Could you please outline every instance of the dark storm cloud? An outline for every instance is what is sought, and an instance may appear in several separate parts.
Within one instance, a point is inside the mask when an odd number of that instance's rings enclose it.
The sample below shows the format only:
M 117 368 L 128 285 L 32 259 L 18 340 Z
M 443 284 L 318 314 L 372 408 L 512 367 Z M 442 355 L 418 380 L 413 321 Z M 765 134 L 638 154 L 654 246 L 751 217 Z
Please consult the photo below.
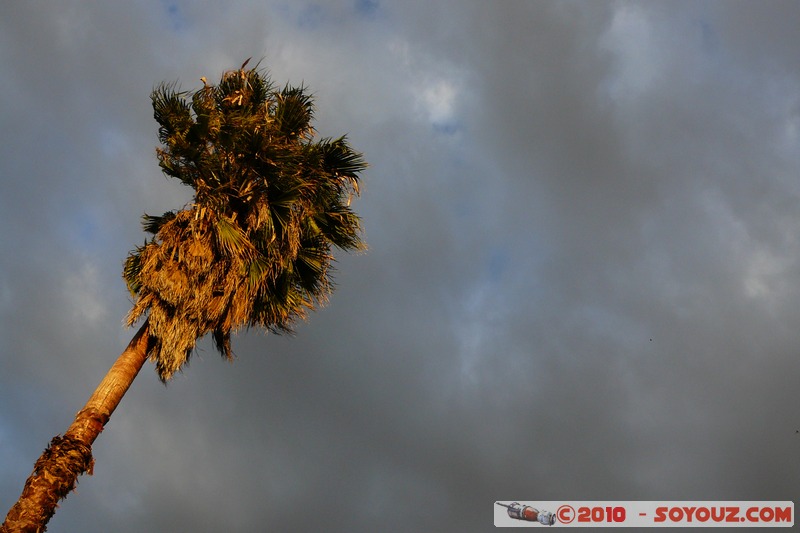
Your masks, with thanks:
M 46 440 L 65 428 L 131 334 L 120 326 L 129 304 L 119 273 L 126 252 L 143 239 L 138 216 L 182 206 L 189 193 L 160 176 L 153 153 L 156 137 L 147 95 L 156 82 L 179 79 L 187 90 L 252 56 L 264 56 L 276 82 L 307 83 L 317 96 L 321 134 L 346 133 L 371 163 L 356 210 L 363 215 L 369 253 L 338 258 L 337 293 L 290 338 L 244 333 L 235 339 L 236 363 L 223 364 L 204 341 L 186 372 L 163 388 L 147 366 L 95 445 L 96 475 L 83 479 L 52 520 L 50 531 L 198 531 L 323 530 L 476 531 L 491 528 L 491 506 L 496 499 L 797 499 L 796 406 L 799 226 L 797 11 L 794 3 L 660 2 L 340 2 L 321 5 L 165 3 L 41 9 L 16 4 L 0 22 L 3 104 L 0 284 L 0 400 L 0 501 L 10 506 Z

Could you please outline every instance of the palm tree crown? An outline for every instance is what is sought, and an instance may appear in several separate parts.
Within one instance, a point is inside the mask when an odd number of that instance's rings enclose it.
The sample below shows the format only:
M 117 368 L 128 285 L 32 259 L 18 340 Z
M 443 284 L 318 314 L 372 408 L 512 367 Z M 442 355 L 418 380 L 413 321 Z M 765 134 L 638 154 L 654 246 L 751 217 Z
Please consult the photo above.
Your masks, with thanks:
M 131 252 L 125 263 L 123 275 L 135 301 L 126 321 L 131 325 L 147 313 L 149 334 L 148 357 L 155 362 L 159 377 L 165 382 L 181 369 L 191 355 L 197 339 L 210 332 L 216 347 L 225 358 L 231 358 L 231 333 L 242 327 L 259 326 L 274 332 L 290 331 L 292 322 L 326 301 L 332 290 L 331 267 L 333 247 L 348 250 L 363 249 L 359 218 L 350 208 L 351 198 L 359 193 L 359 175 L 367 166 L 361 154 L 351 149 L 345 137 L 315 139 L 313 100 L 304 86 L 276 89 L 263 71 L 242 69 L 225 72 L 217 86 L 206 84 L 196 92 L 178 92 L 175 84 L 161 84 L 151 95 L 161 146 L 156 153 L 163 172 L 194 188 L 193 201 L 182 209 L 157 216 L 144 215 L 144 229 L 154 236 Z

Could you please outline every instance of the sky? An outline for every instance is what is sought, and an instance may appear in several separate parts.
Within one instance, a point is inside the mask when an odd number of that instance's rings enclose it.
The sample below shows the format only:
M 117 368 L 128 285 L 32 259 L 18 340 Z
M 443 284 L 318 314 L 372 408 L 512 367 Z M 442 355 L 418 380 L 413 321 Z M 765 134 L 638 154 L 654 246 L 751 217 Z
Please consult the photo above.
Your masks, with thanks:
M 191 200 L 191 190 L 162 176 L 156 162 L 157 130 L 148 96 L 162 80 L 193 90 L 253 56 L 278 84 L 306 84 L 317 98 L 317 129 L 322 136 L 347 135 L 370 164 L 354 208 L 362 216 L 368 253 L 337 256 L 336 293 L 289 337 L 248 331 L 234 337 L 235 362 L 224 362 L 204 338 L 186 370 L 164 387 L 148 362 L 94 445 L 95 469 L 59 507 L 49 532 L 482 531 L 493 529 L 494 501 L 707 500 L 800 501 L 800 392 L 800 2 L 447 0 L 213 1 L 154 0 L 88 2 L 61 0 L 56 3 L 9 1 L 0 5 L 0 507 L 8 511 L 49 439 L 63 432 L 135 331 L 121 323 L 132 304 L 120 275 L 126 254 L 145 239 L 139 217 L 180 208 Z

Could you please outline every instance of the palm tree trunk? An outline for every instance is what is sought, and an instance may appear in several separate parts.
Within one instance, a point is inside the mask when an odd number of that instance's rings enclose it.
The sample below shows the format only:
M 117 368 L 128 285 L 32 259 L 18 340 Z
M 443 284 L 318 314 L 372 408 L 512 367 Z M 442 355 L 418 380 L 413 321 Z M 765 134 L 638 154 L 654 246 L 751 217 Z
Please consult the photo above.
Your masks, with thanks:
M 20 498 L 9 511 L 0 529 L 0 533 L 41 532 L 46 530 L 46 524 L 55 512 L 58 501 L 64 498 L 74 489 L 78 477 L 85 472 L 92 474 L 93 462 L 91 447 L 142 367 L 147 357 L 148 333 L 148 323 L 145 322 L 102 380 L 84 407 L 77 414 L 74 421 L 63 436 L 56 436 L 35 464 L 33 472 L 27 480 Z

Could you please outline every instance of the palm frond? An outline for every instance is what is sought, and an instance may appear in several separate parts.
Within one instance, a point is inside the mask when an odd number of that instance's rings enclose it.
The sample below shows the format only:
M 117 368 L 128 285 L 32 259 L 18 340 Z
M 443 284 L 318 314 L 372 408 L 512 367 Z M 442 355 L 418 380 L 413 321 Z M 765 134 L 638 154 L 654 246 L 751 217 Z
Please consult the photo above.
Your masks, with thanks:
M 276 103 L 274 113 L 274 120 L 276 121 L 278 130 L 286 137 L 300 138 L 311 132 L 311 123 L 314 117 L 314 108 L 313 97 L 305 93 L 305 87 L 291 87 L 287 85 L 281 92 L 276 95 Z
M 360 218 L 346 205 L 339 204 L 329 206 L 325 212 L 319 213 L 314 217 L 315 222 L 327 240 L 337 247 L 343 250 L 364 250 L 364 245 L 359 236 L 361 229 Z
M 216 232 L 217 242 L 221 250 L 229 256 L 243 256 L 252 254 L 252 246 L 244 233 L 235 222 L 223 216 L 216 219 Z
M 193 123 L 190 106 L 184 98 L 185 93 L 175 91 L 176 83 L 159 85 L 153 92 L 151 96 L 154 112 L 154 118 L 159 124 L 159 140 L 165 144 L 173 144 L 184 136 Z
M 263 283 L 272 270 L 272 266 L 263 256 L 259 255 L 248 263 L 247 268 L 247 280 L 250 287 L 253 288 Z
M 367 164 L 362 154 L 352 149 L 347 142 L 346 135 L 334 140 L 328 139 L 323 139 L 319 144 L 319 148 L 322 154 L 322 163 L 325 170 L 333 176 L 342 176 L 348 178 L 358 192 L 358 175 L 367 168 Z
M 231 347 L 231 336 L 229 331 L 219 328 L 211 332 L 215 347 L 226 359 L 231 360 L 233 359 L 233 355 Z
M 252 69 L 246 72 L 246 82 L 252 92 L 252 106 L 259 106 L 265 104 L 274 88 L 268 76 L 259 74 L 258 70 L 258 64 Z
M 141 254 L 147 244 L 146 243 L 132 251 L 129 255 L 124 263 L 123 270 L 123 278 L 129 291 L 132 296 L 136 296 L 139 292 L 142 286 L 140 278 L 142 265 L 141 260 Z
M 163 226 L 168 222 L 174 219 L 176 215 L 175 211 L 169 211 L 160 216 L 153 216 L 145 214 L 142 217 L 143 230 L 154 235 L 158 233 Z

